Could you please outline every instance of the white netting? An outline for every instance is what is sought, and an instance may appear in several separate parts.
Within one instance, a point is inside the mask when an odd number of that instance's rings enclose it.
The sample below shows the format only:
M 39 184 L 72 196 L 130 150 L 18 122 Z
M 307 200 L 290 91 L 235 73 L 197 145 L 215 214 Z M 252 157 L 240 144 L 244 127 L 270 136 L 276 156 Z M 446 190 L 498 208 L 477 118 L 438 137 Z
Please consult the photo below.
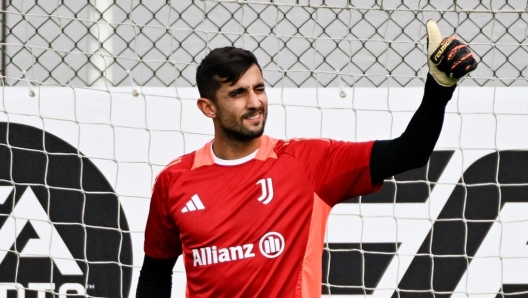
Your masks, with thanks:
M 526 1 L 322 1 L 299 0 L 259 1 L 25 1 L 3 1 L 0 68 L 3 86 L 0 103 L 0 297 L 51 297 L 51 293 L 110 297 L 133 296 L 143 255 L 142 242 L 152 183 L 157 173 L 173 158 L 197 148 L 212 137 L 212 124 L 196 110 L 195 68 L 211 48 L 233 44 L 254 51 L 263 69 L 271 108 L 266 133 L 278 138 L 325 137 L 354 141 L 391 138 L 401 134 L 420 101 L 426 70 L 424 23 L 429 19 L 437 20 L 444 36 L 455 34 L 470 45 L 480 63 L 477 70 L 462 82 L 448 107 L 444 130 L 428 166 L 390 179 L 379 194 L 353 199 L 336 207 L 329 220 L 321 283 L 324 295 L 343 297 L 458 297 L 526 297 L 528 293 L 528 177 L 525 169 L 528 162 L 528 88 L 528 17 Z M 174 281 L 174 297 L 183 297 L 185 272 L 178 261 Z

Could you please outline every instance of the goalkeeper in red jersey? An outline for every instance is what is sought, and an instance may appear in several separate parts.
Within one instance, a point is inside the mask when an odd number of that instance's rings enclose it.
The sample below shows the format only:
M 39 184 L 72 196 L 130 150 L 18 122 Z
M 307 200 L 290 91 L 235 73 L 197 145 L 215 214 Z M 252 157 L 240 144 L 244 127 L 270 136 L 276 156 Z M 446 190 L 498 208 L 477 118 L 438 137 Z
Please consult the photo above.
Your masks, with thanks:
M 138 284 L 137 297 L 171 297 L 172 270 L 177 258 L 182 254 L 187 276 L 186 295 L 192 297 L 321 297 L 322 255 L 326 222 L 332 207 L 343 200 L 377 191 L 385 179 L 394 175 L 426 164 L 440 134 L 443 123 L 445 108 L 455 89 L 457 80 L 476 68 L 476 62 L 467 46 L 454 38 L 442 39 L 436 23 L 430 20 L 427 24 L 428 38 L 428 60 L 429 68 L 422 102 L 402 135 L 396 139 L 365 142 L 347 142 L 324 139 L 303 139 L 281 140 L 263 135 L 268 109 L 266 91 L 261 69 L 255 56 L 249 51 L 232 47 L 215 49 L 204 58 L 197 70 L 196 79 L 201 98 L 197 100 L 197 105 L 204 115 L 212 119 L 214 124 L 214 139 L 200 149 L 175 159 L 160 172 L 154 186 L 145 235 L 145 257 Z

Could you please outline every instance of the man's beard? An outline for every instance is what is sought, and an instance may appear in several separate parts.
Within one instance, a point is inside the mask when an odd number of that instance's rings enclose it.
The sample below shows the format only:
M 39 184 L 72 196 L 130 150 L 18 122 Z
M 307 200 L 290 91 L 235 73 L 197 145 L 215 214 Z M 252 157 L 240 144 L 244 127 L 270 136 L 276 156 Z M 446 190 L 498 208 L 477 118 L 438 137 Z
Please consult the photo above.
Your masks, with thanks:
M 258 110 L 247 112 L 242 118 L 245 119 L 251 115 L 260 112 L 262 119 L 262 124 L 259 130 L 251 130 L 246 127 L 243 123 L 238 121 L 235 117 L 231 117 L 220 123 L 222 129 L 226 136 L 233 140 L 240 141 L 247 141 L 252 140 L 259 137 L 263 135 L 265 124 L 267 117 L 267 112 L 263 108 Z

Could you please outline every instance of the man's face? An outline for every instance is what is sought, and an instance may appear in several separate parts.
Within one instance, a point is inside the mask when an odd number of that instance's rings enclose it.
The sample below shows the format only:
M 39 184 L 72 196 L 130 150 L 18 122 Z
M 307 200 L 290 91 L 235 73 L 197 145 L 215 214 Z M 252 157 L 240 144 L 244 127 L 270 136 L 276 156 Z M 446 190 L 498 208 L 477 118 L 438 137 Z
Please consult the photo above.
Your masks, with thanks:
M 224 134 L 229 137 L 239 141 L 249 140 L 260 137 L 263 133 L 267 114 L 267 97 L 265 90 L 264 81 L 260 69 L 254 63 L 247 71 L 235 84 L 225 83 L 216 91 L 217 122 Z

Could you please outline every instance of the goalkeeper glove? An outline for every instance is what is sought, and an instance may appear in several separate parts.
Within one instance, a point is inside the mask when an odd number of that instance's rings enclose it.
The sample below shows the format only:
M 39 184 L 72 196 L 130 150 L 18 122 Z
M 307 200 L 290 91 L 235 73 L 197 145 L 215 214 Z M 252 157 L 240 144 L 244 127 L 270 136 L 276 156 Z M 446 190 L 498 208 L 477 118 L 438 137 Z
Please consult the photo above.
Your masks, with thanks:
M 428 64 L 430 72 L 439 85 L 447 87 L 455 85 L 460 78 L 477 68 L 477 63 L 467 45 L 461 42 L 454 37 L 449 37 L 442 40 L 439 28 L 434 20 L 429 20 L 426 25 L 427 31 Z

